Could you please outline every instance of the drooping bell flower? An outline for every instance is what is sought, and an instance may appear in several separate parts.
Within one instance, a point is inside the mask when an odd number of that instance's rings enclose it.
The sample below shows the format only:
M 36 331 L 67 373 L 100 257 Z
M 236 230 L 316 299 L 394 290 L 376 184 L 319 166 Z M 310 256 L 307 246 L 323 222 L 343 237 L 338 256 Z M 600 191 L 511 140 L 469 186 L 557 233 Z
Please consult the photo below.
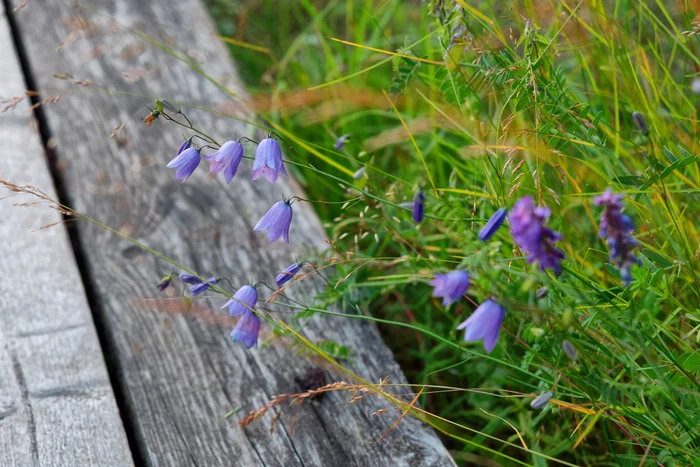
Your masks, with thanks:
M 631 236 L 634 229 L 634 223 L 628 215 L 622 213 L 622 195 L 614 194 L 609 187 L 603 194 L 594 198 L 594 206 L 605 206 L 601 215 L 599 237 L 605 239 L 609 249 L 609 258 L 620 270 L 624 284 L 628 285 L 631 281 L 631 265 L 636 264 L 641 264 L 641 262 L 632 251 L 640 243 Z
M 231 336 L 232 340 L 243 345 L 249 349 L 256 346 L 259 335 L 261 322 L 259 317 L 254 312 L 250 312 L 243 314 L 232 331 Z
M 500 333 L 500 328 L 505 315 L 505 309 L 492 300 L 488 299 L 481 304 L 472 314 L 470 317 L 460 324 L 457 328 L 459 330 L 465 329 L 465 341 L 468 342 L 482 341 L 485 351 L 490 354 L 498 342 Z
M 167 168 L 176 168 L 175 179 L 182 179 L 183 183 L 191 176 L 199 165 L 201 156 L 198 150 L 193 147 L 189 147 L 185 149 L 167 164 Z
M 222 309 L 228 307 L 230 316 L 236 316 L 244 314 L 247 312 L 252 312 L 255 308 L 258 298 L 258 293 L 256 288 L 250 285 L 246 285 L 238 289 L 233 298 L 228 301 L 221 307 Z
M 289 230 L 293 214 L 293 210 L 289 201 L 281 201 L 273 205 L 270 209 L 257 224 L 254 228 L 254 231 L 268 230 L 268 238 L 270 242 L 274 242 L 280 238 L 284 238 L 285 242 L 289 245 Z
M 505 220 L 507 216 L 507 208 L 500 208 L 495 212 L 486 224 L 480 231 L 478 235 L 479 240 L 483 241 L 487 241 L 492 237 L 501 226 Z
M 254 286 L 246 285 L 237 290 L 232 299 L 225 303 L 222 308 L 228 307 L 230 316 L 241 316 L 231 334 L 232 340 L 250 348 L 256 345 L 260 329 L 260 319 L 254 312 L 255 307 L 258 299 L 258 293 Z
M 412 215 L 414 222 L 419 223 L 423 221 L 424 217 L 424 209 L 425 197 L 422 192 L 417 192 L 414 197 L 412 209 Z
M 205 157 L 210 163 L 210 174 L 214 175 L 223 171 L 226 183 L 230 183 L 235 175 L 243 156 L 244 150 L 242 145 L 238 141 L 233 140 L 225 142 L 215 153 Z
M 190 148 L 191 147 L 191 143 L 189 140 L 185 140 L 181 145 L 178 150 L 176 154 L 176 156 L 180 154 L 185 150 Z
M 279 142 L 273 138 L 269 137 L 262 140 L 256 149 L 253 167 L 252 180 L 256 180 L 262 176 L 272 183 L 275 183 L 280 173 L 287 175 L 282 159 L 282 151 Z
M 292 279 L 298 272 L 301 268 L 301 263 L 294 263 L 289 266 L 276 277 L 276 282 L 278 286 L 281 286 Z
M 531 197 L 526 196 L 516 201 L 508 217 L 513 238 L 520 248 L 529 254 L 527 258 L 528 263 L 538 262 L 540 270 L 553 269 L 556 275 L 560 274 L 562 270 L 560 262 L 565 256 L 563 252 L 554 246 L 554 243 L 562 239 L 562 235 L 544 226 L 552 212 L 548 208 L 543 206 L 536 207 Z
M 446 274 L 437 274 L 436 276 L 430 283 L 434 288 L 432 296 L 443 298 L 442 302 L 443 306 L 447 306 L 461 298 L 464 294 L 469 286 L 470 280 L 468 273 L 461 270 L 456 270 Z

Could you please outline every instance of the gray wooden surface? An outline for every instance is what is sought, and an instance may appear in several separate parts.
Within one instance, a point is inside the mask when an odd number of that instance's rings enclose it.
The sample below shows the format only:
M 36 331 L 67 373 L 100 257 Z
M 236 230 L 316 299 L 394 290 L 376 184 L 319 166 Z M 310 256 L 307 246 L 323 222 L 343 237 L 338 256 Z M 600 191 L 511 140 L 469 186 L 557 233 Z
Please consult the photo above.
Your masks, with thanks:
M 243 94 L 234 66 L 223 46 L 214 37 L 211 23 L 199 0 L 105 0 L 85 2 L 83 11 L 61 0 L 30 1 L 16 16 L 33 73 L 45 97 L 62 94 L 61 101 L 41 107 L 57 145 L 54 152 L 71 205 L 206 275 L 228 276 L 236 287 L 261 279 L 273 283 L 276 273 L 310 249 L 324 249 L 321 223 L 308 205 L 296 203 L 290 247 L 281 242 L 270 245 L 264 233 L 253 232 L 252 227 L 282 195 L 301 194 L 298 187 L 286 178 L 273 186 L 263 179 L 251 183 L 250 161 L 244 161 L 231 185 L 207 178 L 205 164 L 183 186 L 165 166 L 181 142 L 181 130 L 157 121 L 150 129 L 139 121 L 148 113 L 143 106 L 158 97 L 216 108 L 229 101 L 241 116 L 251 117 L 249 112 L 187 66 L 123 27 L 139 29 L 196 60 L 211 76 L 226 83 L 238 96 Z M 372 417 L 375 410 L 390 407 L 387 401 L 371 397 L 352 405 L 348 393 L 334 393 L 284 412 L 272 432 L 269 428 L 273 412 L 243 430 L 237 421 L 250 410 L 260 407 L 277 394 L 303 391 L 299 380 L 316 362 L 297 354 L 288 341 L 279 339 L 260 349 L 247 350 L 229 340 L 230 329 L 202 316 L 225 316 L 221 300 L 195 300 L 193 312 L 168 312 L 178 301 L 143 301 L 163 296 L 155 288 L 162 273 L 173 269 L 109 232 L 82 221 L 76 227 L 100 318 L 104 323 L 116 377 L 125 396 L 132 433 L 138 448 L 134 459 L 153 465 L 363 465 L 450 465 L 454 464 L 434 432 L 415 418 L 407 417 L 380 442 L 379 438 L 399 415 L 394 411 Z M 311 340 L 330 339 L 350 347 L 355 354 L 346 364 L 373 382 L 390 375 L 393 383 L 406 381 L 388 349 L 384 346 L 374 326 L 365 321 L 326 317 L 314 320 L 306 332 Z M 221 141 L 240 136 L 261 137 L 234 120 L 194 110 L 187 113 L 196 124 Z M 322 285 L 309 281 L 294 290 L 296 298 L 307 302 Z M 126 128 L 114 139 L 108 139 L 114 128 L 128 120 Z M 91 80 L 90 88 L 73 84 L 74 80 Z M 236 416 L 226 420 L 225 413 L 238 408 Z M 68 80 L 54 79 L 53 74 L 74 76 Z M 100 86 L 115 92 L 96 92 Z
M 31 230 L 61 221 L 60 213 L 41 206 L 16 207 L 12 204 L 37 201 L 26 196 L 11 196 L 0 203 L 0 466 L 132 465 L 132 459 L 117 408 L 79 273 L 65 228 L 62 224 L 31 233 Z M 0 114 L 0 140 L 2 144 L 0 159 L 0 178 L 40 187 L 50 195 L 56 196 L 39 134 L 35 130 L 35 124 L 25 100 L 13 110 Z M 0 100 L 24 95 L 24 79 L 14 49 L 6 17 L 3 13 L 0 17 Z M 0 189 L 0 197 L 10 195 L 7 191 Z

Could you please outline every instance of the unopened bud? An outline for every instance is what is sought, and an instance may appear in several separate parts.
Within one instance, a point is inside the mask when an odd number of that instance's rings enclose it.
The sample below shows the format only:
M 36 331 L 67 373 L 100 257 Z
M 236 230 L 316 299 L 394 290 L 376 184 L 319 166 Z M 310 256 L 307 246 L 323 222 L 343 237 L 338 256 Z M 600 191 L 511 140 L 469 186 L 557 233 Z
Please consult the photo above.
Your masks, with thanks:
M 553 396 L 553 391 L 548 391 L 535 398 L 530 404 L 531 408 L 536 409 L 540 409 L 544 407 L 549 401 Z
M 577 361 L 578 357 L 578 354 L 576 349 L 572 343 L 565 339 L 562 343 L 562 348 L 568 357 L 573 361 Z
M 645 135 L 645 136 L 649 134 L 649 128 L 645 118 L 640 112 L 636 111 L 632 113 L 632 118 L 636 126 L 641 133 Z

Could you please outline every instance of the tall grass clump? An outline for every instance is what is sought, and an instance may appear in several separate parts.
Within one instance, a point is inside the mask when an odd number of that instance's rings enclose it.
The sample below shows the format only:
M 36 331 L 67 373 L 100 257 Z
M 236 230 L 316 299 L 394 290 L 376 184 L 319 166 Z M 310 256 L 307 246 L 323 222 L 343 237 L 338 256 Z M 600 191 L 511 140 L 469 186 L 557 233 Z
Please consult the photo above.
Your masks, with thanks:
M 348 202 L 317 205 L 339 260 L 334 286 L 346 302 L 358 305 L 365 317 L 375 318 L 413 383 L 428 386 L 419 404 L 445 419 L 438 423 L 457 459 L 542 465 L 554 459 L 580 465 L 692 465 L 699 451 L 700 296 L 697 99 L 690 87 L 698 73 L 698 23 L 692 2 L 477 2 L 434 0 L 427 2 L 285 2 L 276 10 L 271 2 L 246 2 L 237 10 L 226 0 L 207 1 L 254 94 L 257 111 L 320 172 L 297 171 L 310 199 Z M 546 227 L 562 235 L 556 246 L 564 252 L 561 274 L 527 263 L 527 252 L 511 237 L 512 218 L 487 241 L 480 241 L 477 234 L 494 212 L 526 197 L 552 211 Z M 498 346 L 489 354 L 478 344 L 465 343 L 456 326 L 490 297 L 506 309 Z M 630 261 L 623 265 L 614 237 L 599 234 L 604 203 L 593 201 L 608 189 L 623 196 L 618 214 L 634 224 L 628 232 Z M 444 308 L 432 295 L 429 283 L 435 275 L 457 269 L 468 271 L 471 281 L 466 298 Z M 416 225 L 408 209 L 417 191 L 425 193 L 424 221 Z M 549 402 L 530 404 L 535 396 L 552 393 Z M 341 135 L 351 135 L 339 150 L 333 144 Z

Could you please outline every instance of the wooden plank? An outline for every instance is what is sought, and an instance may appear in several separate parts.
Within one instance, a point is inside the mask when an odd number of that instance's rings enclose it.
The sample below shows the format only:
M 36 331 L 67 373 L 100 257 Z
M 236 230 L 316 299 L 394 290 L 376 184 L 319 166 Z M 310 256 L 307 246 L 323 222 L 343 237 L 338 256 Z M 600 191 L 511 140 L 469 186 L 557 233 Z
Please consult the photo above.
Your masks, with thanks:
M 196 59 L 209 75 L 224 82 L 240 96 L 244 94 L 226 50 L 213 36 L 211 23 L 199 0 L 117 0 L 94 0 L 82 11 L 61 0 L 30 2 L 17 16 L 30 62 L 45 96 L 62 93 L 61 101 L 42 108 L 57 143 L 56 154 L 72 206 L 207 275 L 228 276 L 236 287 L 254 280 L 271 280 L 295 258 L 324 247 L 322 226 L 310 206 L 296 203 L 291 248 L 279 242 L 270 246 L 264 234 L 252 232 L 253 226 L 283 194 L 301 194 L 297 186 L 285 178 L 273 186 L 263 180 L 251 182 L 250 163 L 244 162 L 230 187 L 220 179 L 208 179 L 203 167 L 183 185 L 164 167 L 181 141 L 181 130 L 157 121 L 150 129 L 139 121 L 147 114 L 144 105 L 159 97 L 217 108 L 228 100 L 222 91 L 179 61 L 123 27 L 136 28 Z M 155 288 L 160 274 L 173 268 L 157 263 L 143 251 L 86 222 L 77 226 L 93 284 L 115 351 L 118 368 L 144 462 L 154 465 L 398 465 L 454 465 L 434 431 L 418 420 L 408 416 L 380 442 L 379 438 L 399 415 L 394 411 L 372 417 L 375 410 L 391 407 L 387 401 L 372 397 L 349 405 L 350 393 L 334 393 L 284 412 L 272 432 L 268 429 L 274 411 L 243 430 L 237 422 L 243 413 L 262 406 L 274 395 L 304 390 L 298 381 L 318 362 L 296 354 L 287 340 L 278 339 L 259 349 L 247 350 L 229 340 L 230 329 L 188 314 L 163 312 L 174 302 L 143 302 L 159 295 Z M 388 375 L 395 384 L 406 380 L 373 326 L 365 321 L 326 317 L 314 320 L 305 331 L 311 339 L 330 339 L 350 347 L 354 353 L 347 363 L 362 376 L 375 382 Z M 187 112 L 197 125 L 223 140 L 244 135 L 260 137 L 237 121 L 194 110 Z M 116 92 L 73 93 L 81 87 L 51 77 L 53 73 L 68 74 Z M 308 301 L 322 286 L 309 282 L 294 287 L 296 299 Z M 226 316 L 218 308 L 223 300 L 197 301 L 193 308 L 215 316 Z M 113 128 L 129 120 L 121 141 L 107 139 Z M 242 115 L 250 115 L 239 101 L 233 104 Z M 230 420 L 223 416 L 233 408 L 241 411 Z
M 16 207 L 12 204 L 37 201 L 27 196 L 17 196 L 2 190 L 1 196 L 13 195 L 0 202 L 0 271 L 0 402 L 0 466 L 133 465 L 130 451 L 115 401 L 72 248 L 58 212 L 41 206 Z M 0 162 L 0 178 L 39 187 L 52 197 L 55 193 L 44 151 L 27 103 L 23 100 L 14 109 L 0 115 L 0 139 L 2 143 Z M 0 16 L 0 100 L 24 95 L 24 79 L 16 56 L 6 16 Z M 34 229 L 59 222 L 53 227 L 30 233 Z

